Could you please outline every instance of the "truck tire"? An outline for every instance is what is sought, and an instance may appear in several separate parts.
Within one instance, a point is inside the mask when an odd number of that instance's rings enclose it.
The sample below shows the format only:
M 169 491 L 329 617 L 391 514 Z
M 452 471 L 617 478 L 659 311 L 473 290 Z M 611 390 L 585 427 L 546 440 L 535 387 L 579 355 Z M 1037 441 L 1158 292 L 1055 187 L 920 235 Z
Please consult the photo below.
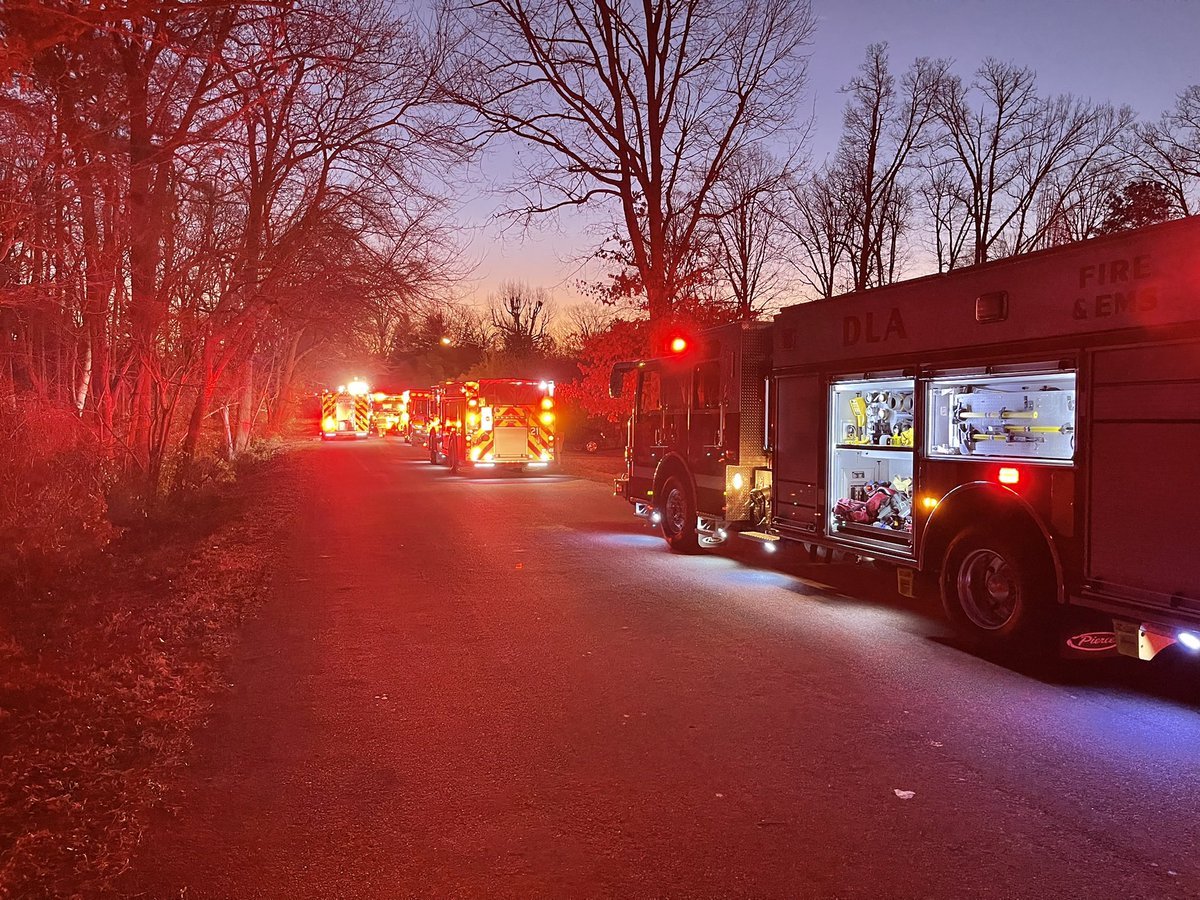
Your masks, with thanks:
M 1000 649 L 1025 650 L 1048 646 L 1052 637 L 1049 621 L 1054 605 L 1054 581 L 1049 563 L 1032 540 L 1022 540 L 1017 536 L 998 534 L 989 529 L 975 528 L 964 532 L 947 547 L 940 576 L 942 603 L 948 619 L 959 632 L 975 643 Z
M 696 512 L 695 503 L 688 485 L 680 477 L 672 475 L 665 481 L 662 491 L 663 503 L 659 509 L 661 516 L 660 526 L 664 537 L 671 551 L 683 554 L 698 553 L 699 546 L 696 528 Z
M 436 441 L 431 437 L 428 443 L 430 464 L 437 465 L 439 462 Z
M 447 448 L 447 455 L 451 474 L 459 474 L 459 461 L 458 438 L 455 434 L 449 440 Z

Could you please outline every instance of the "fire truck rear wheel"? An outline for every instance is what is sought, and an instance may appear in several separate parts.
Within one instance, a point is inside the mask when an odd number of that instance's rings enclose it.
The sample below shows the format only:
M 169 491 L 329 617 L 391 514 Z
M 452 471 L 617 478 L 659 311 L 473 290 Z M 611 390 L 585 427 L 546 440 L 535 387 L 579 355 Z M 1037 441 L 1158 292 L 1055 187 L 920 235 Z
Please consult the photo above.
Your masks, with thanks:
M 435 441 L 431 438 L 428 443 L 430 464 L 437 465 L 439 461 Z
M 940 577 L 942 602 L 948 619 L 959 631 L 978 643 L 1015 649 L 1021 645 L 1030 646 L 1049 630 L 1042 627 L 1053 607 L 1053 581 L 1046 562 L 1038 552 L 1033 541 L 996 533 L 986 529 L 970 529 L 956 538 L 947 549 Z
M 459 470 L 459 461 L 458 438 L 455 436 L 450 438 L 447 448 L 447 453 L 451 474 L 458 474 Z
M 664 537 L 672 551 L 678 553 L 698 553 L 699 546 L 696 528 L 696 513 L 695 504 L 688 486 L 677 476 L 671 476 L 665 482 L 662 490 L 661 527 Z

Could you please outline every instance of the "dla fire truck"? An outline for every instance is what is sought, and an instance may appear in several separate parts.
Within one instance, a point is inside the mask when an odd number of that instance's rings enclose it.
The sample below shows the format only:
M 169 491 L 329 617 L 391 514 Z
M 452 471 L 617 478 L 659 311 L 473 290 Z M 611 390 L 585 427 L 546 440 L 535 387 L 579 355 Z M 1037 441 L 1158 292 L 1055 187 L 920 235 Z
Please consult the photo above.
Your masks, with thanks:
M 419 446 L 426 444 L 433 416 L 434 390 L 407 390 L 402 393 L 402 401 L 399 432 L 410 444 Z
M 631 371 L 637 375 L 626 472 L 616 490 L 660 526 L 669 545 L 680 552 L 719 544 L 736 531 L 774 551 L 784 541 L 800 542 L 816 552 L 894 563 L 901 593 L 937 589 L 949 620 L 977 642 L 1012 648 L 1051 635 L 1064 607 L 1088 610 L 1105 625 L 1067 641 L 1077 651 L 1108 649 L 1147 660 L 1172 643 L 1200 651 L 1200 523 L 1189 501 L 1200 451 L 1200 218 L 1192 218 L 781 310 L 772 323 L 731 326 L 677 342 L 676 353 L 615 366 L 611 387 L 617 394 Z
M 321 435 L 323 439 L 344 438 L 365 438 L 369 436 L 372 418 L 372 404 L 370 392 L 367 383 L 358 379 L 334 390 L 327 390 L 322 394 L 321 403 L 322 408 Z
M 472 382 L 450 382 L 436 387 L 434 400 L 435 418 L 428 436 L 431 463 L 447 463 L 455 473 L 465 467 L 484 469 L 501 467 L 514 468 L 546 468 L 556 463 L 554 382 L 510 379 L 486 379 Z

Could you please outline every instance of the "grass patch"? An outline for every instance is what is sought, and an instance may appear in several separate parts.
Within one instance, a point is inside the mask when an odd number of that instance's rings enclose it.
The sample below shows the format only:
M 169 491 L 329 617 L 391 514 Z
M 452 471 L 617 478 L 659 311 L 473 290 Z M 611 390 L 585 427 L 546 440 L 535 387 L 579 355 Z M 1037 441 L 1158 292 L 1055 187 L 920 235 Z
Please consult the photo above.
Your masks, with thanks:
M 0 605 L 0 897 L 64 897 L 106 894 L 131 862 L 152 808 L 163 803 L 222 684 L 221 671 L 244 618 L 266 594 L 269 556 L 283 536 L 295 506 L 292 457 L 285 455 L 260 463 L 204 500 L 128 533 L 78 571 L 37 592 L 11 593 Z

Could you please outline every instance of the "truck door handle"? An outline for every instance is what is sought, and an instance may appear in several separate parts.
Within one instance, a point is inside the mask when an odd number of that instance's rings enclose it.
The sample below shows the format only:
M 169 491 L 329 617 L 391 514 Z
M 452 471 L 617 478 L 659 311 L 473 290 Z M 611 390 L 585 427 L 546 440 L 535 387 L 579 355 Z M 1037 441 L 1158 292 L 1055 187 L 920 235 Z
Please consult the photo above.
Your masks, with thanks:
M 662 433 L 661 429 L 654 429 L 654 441 L 655 445 L 662 445 Z

